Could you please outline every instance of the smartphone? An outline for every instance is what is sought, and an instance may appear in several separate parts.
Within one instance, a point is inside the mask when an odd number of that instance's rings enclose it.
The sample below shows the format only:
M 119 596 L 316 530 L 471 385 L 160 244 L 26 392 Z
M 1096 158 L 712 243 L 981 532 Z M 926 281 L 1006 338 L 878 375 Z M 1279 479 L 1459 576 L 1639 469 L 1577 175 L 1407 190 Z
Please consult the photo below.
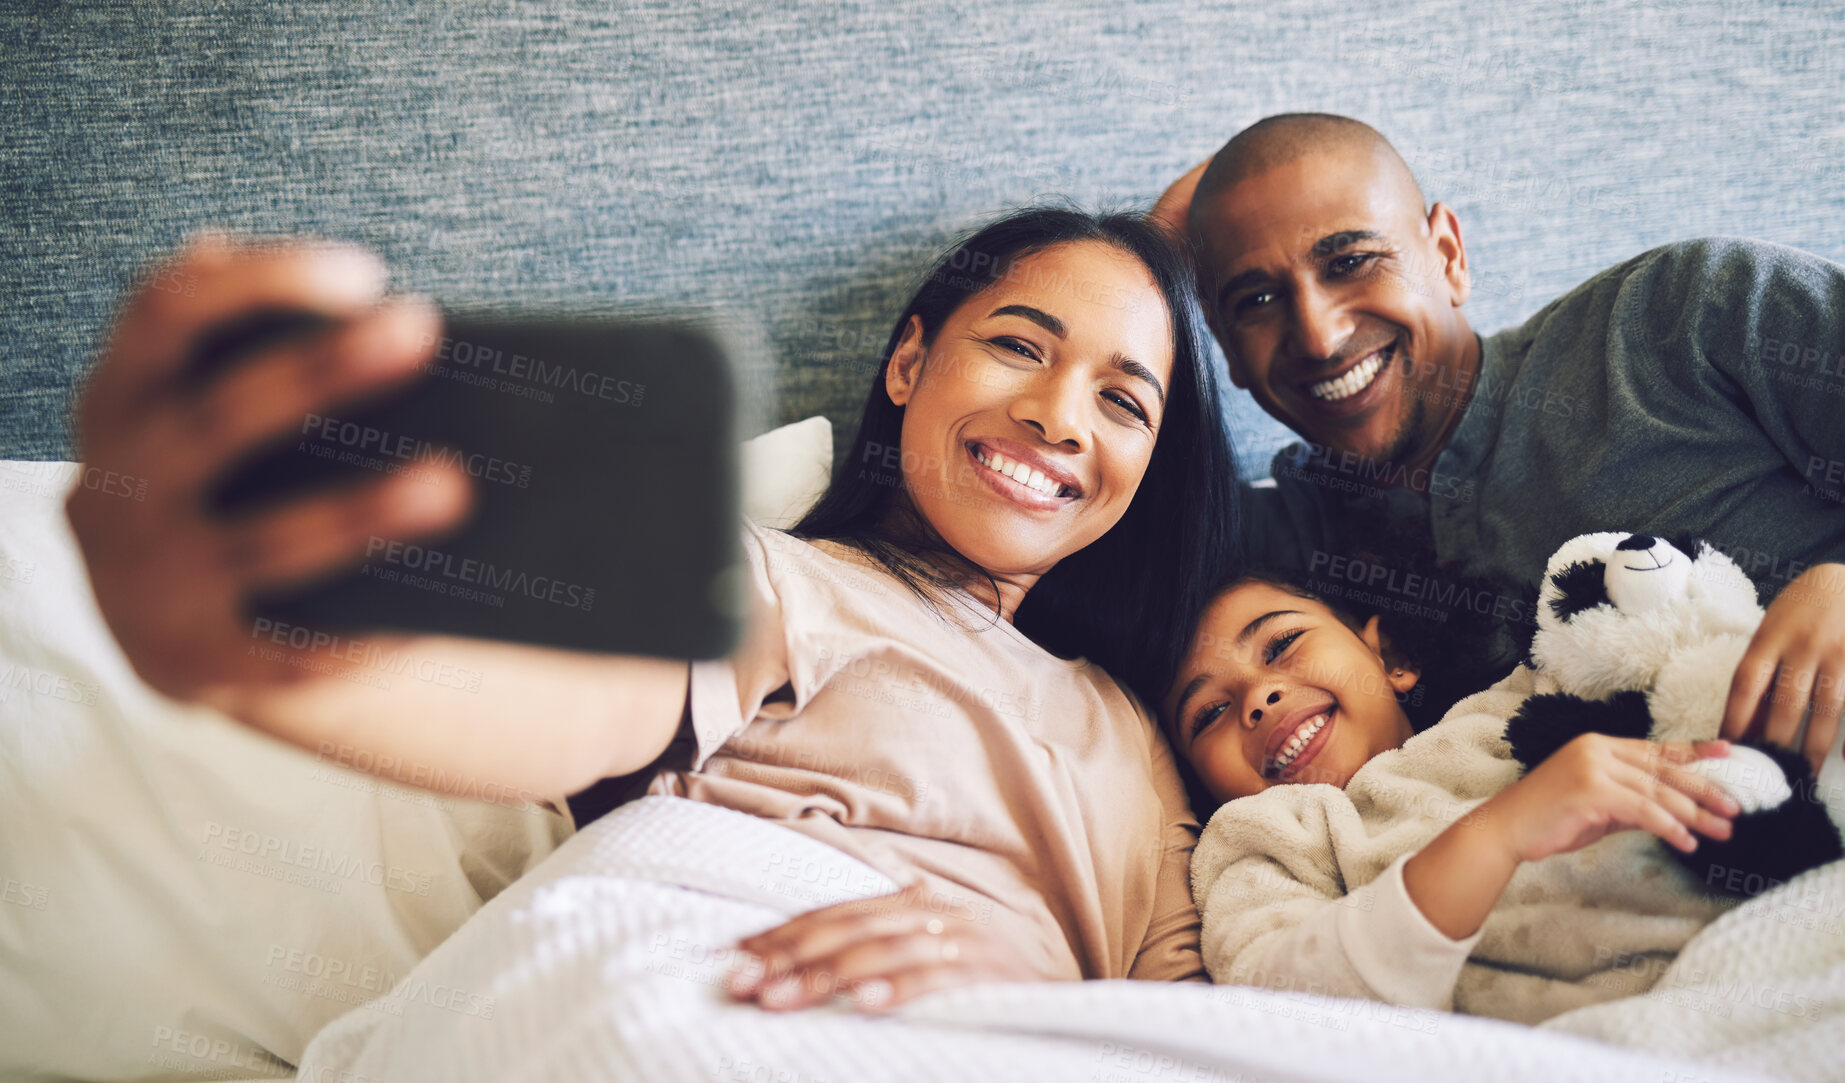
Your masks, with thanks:
M 272 639 L 377 631 L 443 633 L 586 651 L 696 659 L 724 656 L 739 642 L 744 610 L 734 379 L 720 334 L 696 322 L 446 315 L 423 376 L 380 397 L 305 416 L 287 436 L 227 470 L 209 489 L 209 510 L 229 518 L 287 499 L 388 474 L 429 477 L 437 465 L 456 466 L 470 477 L 475 502 L 468 520 L 446 536 L 408 543 L 373 537 L 361 563 L 317 582 L 252 599 L 250 618 Z M 201 383 L 253 354 L 327 329 L 326 318 L 293 310 L 265 310 L 219 329 L 199 342 L 188 377 Z

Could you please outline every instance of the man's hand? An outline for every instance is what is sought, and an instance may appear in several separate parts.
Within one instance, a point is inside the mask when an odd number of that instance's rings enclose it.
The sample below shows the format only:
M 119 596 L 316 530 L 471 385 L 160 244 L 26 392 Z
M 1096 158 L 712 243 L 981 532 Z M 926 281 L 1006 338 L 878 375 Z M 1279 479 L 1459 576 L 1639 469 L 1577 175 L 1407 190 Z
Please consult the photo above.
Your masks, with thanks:
M 801 1009 L 847 995 L 860 1010 L 881 1011 L 931 992 L 977 982 L 1047 980 L 1014 942 L 991 928 L 924 906 L 918 889 L 892 895 L 848 902 L 806 913 L 785 924 L 741 941 L 744 961 L 728 978 L 731 995 L 771 1010 Z
M 1208 159 L 1189 171 L 1170 186 L 1155 204 L 1148 217 L 1151 222 L 1160 227 L 1176 242 L 1183 242 L 1186 237 L 1190 207 L 1196 186 L 1209 164 Z
M 1817 775 L 1839 727 L 1845 707 L 1845 563 L 1817 564 L 1788 584 L 1771 604 L 1737 668 L 1727 700 L 1721 732 L 1725 738 L 1758 737 L 1792 750 L 1809 707 L 1811 714 L 1802 748 Z

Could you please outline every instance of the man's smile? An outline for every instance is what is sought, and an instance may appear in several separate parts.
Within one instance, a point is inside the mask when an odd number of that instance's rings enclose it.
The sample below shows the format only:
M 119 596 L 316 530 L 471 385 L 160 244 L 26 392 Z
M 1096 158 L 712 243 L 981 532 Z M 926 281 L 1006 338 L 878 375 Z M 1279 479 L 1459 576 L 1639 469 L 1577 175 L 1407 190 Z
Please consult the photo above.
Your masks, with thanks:
M 1308 385 L 1307 390 L 1309 395 L 1322 401 L 1335 402 L 1347 398 L 1369 387 L 1387 359 L 1383 350 L 1371 354 L 1338 376 Z
M 1307 414 L 1335 418 L 1345 418 L 1365 411 L 1383 399 L 1393 385 L 1400 382 L 1387 379 L 1401 355 L 1394 339 L 1365 354 L 1332 376 L 1302 382 L 1292 385 Z

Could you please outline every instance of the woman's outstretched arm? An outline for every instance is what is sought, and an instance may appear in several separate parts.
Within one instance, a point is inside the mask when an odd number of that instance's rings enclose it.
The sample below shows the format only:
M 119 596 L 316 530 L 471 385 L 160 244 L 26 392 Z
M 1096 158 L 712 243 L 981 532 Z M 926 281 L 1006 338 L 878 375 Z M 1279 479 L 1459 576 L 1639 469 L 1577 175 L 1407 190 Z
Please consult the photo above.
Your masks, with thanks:
M 398 764 L 398 775 L 438 790 L 462 790 L 485 783 L 553 796 L 647 765 L 664 750 L 685 712 L 688 667 L 682 662 L 589 655 L 447 637 L 278 635 L 275 626 L 245 617 L 245 600 L 254 592 L 288 586 L 357 562 L 371 540 L 426 538 L 459 524 L 469 505 L 469 481 L 458 469 L 431 464 L 419 477 L 387 476 L 352 488 L 306 496 L 229 522 L 206 513 L 204 493 L 230 463 L 294 430 L 302 417 L 415 379 L 438 340 L 438 314 L 426 301 L 385 297 L 386 268 L 367 251 L 328 243 L 260 243 L 205 235 L 140 282 L 127 301 L 79 404 L 78 435 L 85 467 L 134 479 L 129 486 L 76 487 L 66 506 L 103 615 L 140 677 L 167 696 L 211 705 L 266 732 L 311 749 L 341 748 L 341 762 Z M 198 387 L 186 372 L 197 342 L 210 329 L 265 308 L 304 309 L 333 318 L 331 329 L 268 350 Z
M 689 667 L 685 661 L 584 654 L 481 640 L 430 636 L 367 640 L 367 650 L 409 658 L 416 670 L 465 674 L 468 685 L 459 687 L 406 674 L 381 678 L 362 669 L 347 678 L 317 677 L 283 687 L 231 685 L 216 689 L 205 701 L 253 727 L 337 761 L 441 792 L 477 795 L 486 786 L 556 801 L 600 780 L 641 770 L 665 751 L 685 713 Z

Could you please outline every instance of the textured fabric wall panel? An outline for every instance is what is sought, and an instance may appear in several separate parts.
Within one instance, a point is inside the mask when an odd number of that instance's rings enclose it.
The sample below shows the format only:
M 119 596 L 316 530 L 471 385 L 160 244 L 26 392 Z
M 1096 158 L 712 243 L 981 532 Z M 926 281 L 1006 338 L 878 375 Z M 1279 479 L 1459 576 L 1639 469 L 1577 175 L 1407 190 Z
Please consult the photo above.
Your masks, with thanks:
M 5 14 L 0 87 L 7 136 L 0 144 L 0 457 L 67 457 L 69 394 L 133 271 L 201 224 L 336 235 L 375 244 L 396 263 L 402 284 L 448 300 L 502 304 L 722 304 L 762 329 L 753 375 L 780 392 L 763 425 L 824 411 L 848 439 L 879 348 L 916 272 L 946 239 L 997 211 L 1044 195 L 1143 203 L 1244 123 L 1282 109 L 1328 109 L 1373 121 L 1399 144 L 1430 192 L 1461 213 L 1479 289 L 1469 311 L 1483 332 L 1520 319 L 1595 270 L 1657 243 L 1703 233 L 1747 233 L 1845 260 L 1845 20 L 1834 5 L 1538 0 L 1514 10 L 1429 0 L 1370 14 L 1330 0 L 1236 5 L 1107 0 L 951 5 L 759 2 L 747 4 L 260 3 L 102 4 Z M 1234 416 L 1259 468 L 1279 431 L 1241 398 Z

